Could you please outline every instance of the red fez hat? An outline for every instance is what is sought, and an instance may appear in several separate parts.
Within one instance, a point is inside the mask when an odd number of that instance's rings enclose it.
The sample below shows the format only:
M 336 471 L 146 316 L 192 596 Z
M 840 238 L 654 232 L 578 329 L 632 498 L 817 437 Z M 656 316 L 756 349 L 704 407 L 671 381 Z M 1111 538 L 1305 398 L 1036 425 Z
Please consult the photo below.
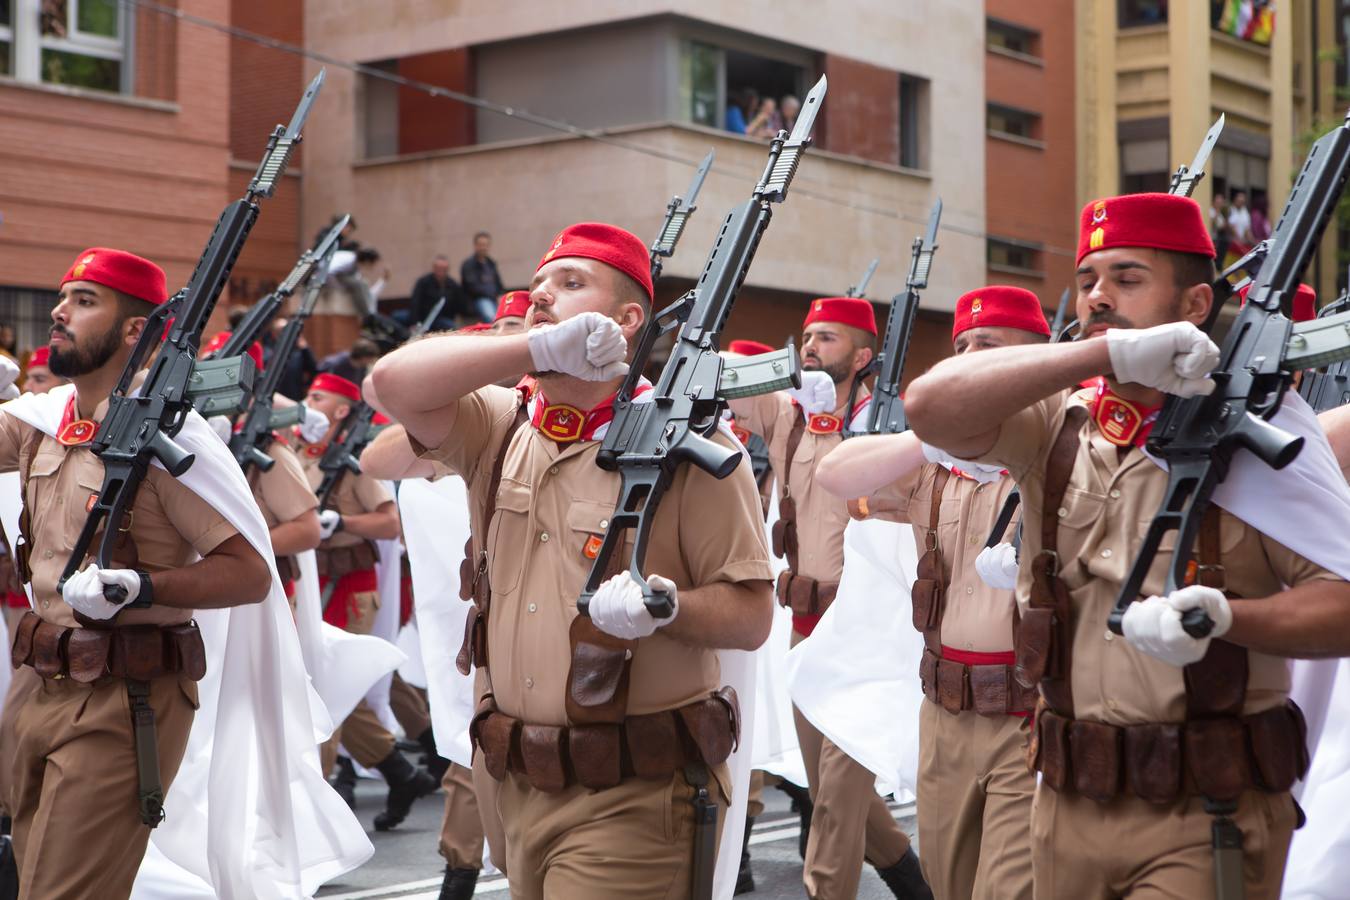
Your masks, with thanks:
M 479 333 L 487 331 L 491 329 L 493 325 L 486 323 L 480 322 L 478 323 L 474 323 L 459 329 L 459 333 Z
M 80 254 L 62 279 L 61 285 L 74 281 L 88 281 L 100 284 L 131 296 L 156 305 L 166 302 L 168 298 L 165 273 L 159 266 L 148 260 L 124 251 L 105 248 L 90 248 Z
M 310 386 L 310 390 L 317 390 L 335 394 L 357 404 L 362 400 L 359 386 L 352 381 L 330 373 L 320 373 L 314 379 Z
M 1291 306 L 1291 315 L 1292 321 L 1297 322 L 1310 321 L 1317 316 L 1316 293 L 1311 286 L 1305 283 L 1300 283 L 1293 298 Z M 1246 303 L 1246 298 L 1251 285 L 1249 283 L 1241 288 L 1238 293 L 1242 303 Z
M 1193 199 L 1161 193 L 1145 193 L 1117 196 L 1088 203 L 1081 212 L 1077 263 L 1094 251 L 1117 247 L 1144 247 L 1173 252 L 1189 253 L 1213 258 L 1215 251 L 1200 207 Z
M 203 356 L 217 352 L 223 347 L 232 335 L 231 331 L 221 331 L 214 335 L 201 350 Z M 261 372 L 264 368 L 263 351 L 260 343 L 256 341 L 247 349 L 247 354 L 253 359 L 257 371 Z
M 753 356 L 773 352 L 774 348 L 764 343 L 751 340 L 732 340 L 727 348 L 729 352 L 747 356 Z
M 618 227 L 602 223 L 586 222 L 570 226 L 559 233 L 540 262 L 537 270 L 552 260 L 567 257 L 580 257 L 593 259 L 614 267 L 634 280 L 642 287 L 650 300 L 654 295 L 649 252 L 641 240 L 631 233 Z
M 818 322 L 830 322 L 860 329 L 877 336 L 877 329 L 874 310 L 870 302 L 862 298 L 834 297 L 814 300 L 803 323 L 803 328 Z
M 953 328 L 953 340 L 962 333 L 975 327 L 1006 327 L 1046 336 L 1051 333 L 1038 297 L 1033 292 L 1019 287 L 995 285 L 967 293 L 958 299 L 955 310 Z
M 29 369 L 36 367 L 45 367 L 49 366 L 49 345 L 41 345 L 33 350 L 28 361 L 27 365 Z
M 502 295 L 499 299 L 497 312 L 494 321 L 509 317 L 518 317 L 523 318 L 527 315 L 531 305 L 528 291 L 522 290 L 516 290 Z

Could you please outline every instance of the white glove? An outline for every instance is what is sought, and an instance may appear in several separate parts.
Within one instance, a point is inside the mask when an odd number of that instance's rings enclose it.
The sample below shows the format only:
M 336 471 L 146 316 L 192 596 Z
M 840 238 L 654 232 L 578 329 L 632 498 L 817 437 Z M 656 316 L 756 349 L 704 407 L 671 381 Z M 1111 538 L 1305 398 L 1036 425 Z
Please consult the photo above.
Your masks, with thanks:
M 925 459 L 931 463 L 959 468 L 961 472 L 982 484 L 997 482 L 1003 477 L 1003 471 L 1001 467 L 968 460 L 960 459 L 949 454 L 945 451 L 929 444 L 921 442 L 921 450 Z
M 304 404 L 300 404 L 303 411 L 299 429 L 301 437 L 306 443 L 313 444 L 319 443 L 328 433 L 330 422 L 325 414 Z
M 333 536 L 337 531 L 341 530 L 343 522 L 342 517 L 336 510 L 326 509 L 319 512 L 319 518 L 321 529 L 321 540 L 327 540 Z
M 650 636 L 658 628 L 672 623 L 678 614 L 678 601 L 675 583 L 658 575 L 647 576 L 647 585 L 653 589 L 667 594 L 673 607 L 672 614 L 663 620 L 653 617 L 644 604 L 641 585 L 625 571 L 607 580 L 597 589 L 590 602 L 588 612 L 593 623 L 599 630 L 616 637 L 627 640 Z
M 787 388 L 786 393 L 803 408 L 808 416 L 833 410 L 836 404 L 836 387 L 832 377 L 828 373 L 818 370 L 802 371 L 802 388 Z
M 1181 397 L 1210 394 L 1214 389 L 1214 381 L 1207 376 L 1219 362 L 1219 349 L 1199 328 L 1188 322 L 1175 322 L 1144 329 L 1108 329 L 1105 333 L 1114 377 L 1121 383 L 1135 383 Z
M 987 547 L 979 553 L 975 561 L 975 569 L 982 580 L 991 587 L 1001 590 L 1010 590 L 1015 589 L 1019 567 L 1016 548 L 1011 543 L 1001 543 L 993 547 Z
M 100 620 L 109 619 L 121 610 L 124 604 L 113 603 L 106 599 L 103 591 L 105 585 L 119 585 L 126 589 L 126 604 L 137 599 L 140 588 L 140 576 L 136 571 L 125 569 L 101 569 L 93 562 L 83 570 L 76 573 L 62 586 L 62 598 L 71 608 L 89 618 Z
M 1125 638 L 1140 651 L 1175 666 L 1180 667 L 1197 662 L 1205 656 L 1211 640 L 1226 633 L 1231 624 L 1231 610 L 1226 599 L 1219 590 L 1202 586 L 1191 586 L 1177 591 L 1167 597 L 1154 596 L 1131 604 L 1127 610 L 1122 623 Z M 1192 608 L 1202 608 L 1215 623 L 1210 635 L 1202 638 L 1191 637 L 1182 628 L 1182 612 Z
M 528 345 L 535 371 L 560 373 L 591 381 L 604 381 L 624 375 L 629 370 L 626 363 L 627 343 L 619 324 L 600 312 L 584 312 L 560 323 L 539 325 L 528 331 Z
M 20 396 L 15 383 L 21 371 L 16 362 L 7 356 L 0 354 L 0 400 L 7 400 Z
M 233 430 L 232 424 L 227 416 L 220 415 L 210 417 L 206 420 L 211 429 L 222 442 L 228 444 L 231 438 Z

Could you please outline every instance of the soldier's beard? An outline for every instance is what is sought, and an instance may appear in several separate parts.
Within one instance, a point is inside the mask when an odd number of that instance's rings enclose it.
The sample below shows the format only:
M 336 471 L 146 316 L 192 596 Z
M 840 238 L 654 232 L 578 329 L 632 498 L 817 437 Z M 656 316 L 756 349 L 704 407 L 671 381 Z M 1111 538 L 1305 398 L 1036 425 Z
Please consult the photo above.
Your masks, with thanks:
M 822 371 L 829 375 L 837 386 L 849 380 L 853 375 L 850 365 L 842 361 L 833 365 L 826 365 L 817 358 L 812 357 L 803 363 L 802 368 L 807 371 Z
M 66 340 L 65 346 L 54 346 L 50 348 L 49 369 L 53 374 L 66 378 L 80 377 L 97 370 L 107 363 L 116 352 L 121 342 L 120 327 L 114 327 L 91 339 L 89 347 L 81 347 L 74 335 L 58 325 L 51 332 L 61 334 Z

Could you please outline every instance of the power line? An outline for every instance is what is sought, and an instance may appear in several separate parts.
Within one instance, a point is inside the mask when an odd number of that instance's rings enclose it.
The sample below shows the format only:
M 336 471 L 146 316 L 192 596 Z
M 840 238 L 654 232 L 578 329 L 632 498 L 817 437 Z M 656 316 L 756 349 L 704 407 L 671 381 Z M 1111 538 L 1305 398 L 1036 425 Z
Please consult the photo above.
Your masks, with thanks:
M 588 140 L 696 169 L 700 161 L 624 139 L 597 129 L 585 128 L 566 121 L 541 115 L 528 110 L 403 76 L 374 67 L 341 59 L 281 40 L 183 11 L 151 0 L 117 0 L 124 6 L 137 7 L 239 39 L 368 77 L 382 80 L 435 97 L 450 100 L 570 136 Z M 851 210 L 923 226 L 927 224 L 925 216 L 908 214 L 896 209 L 850 202 L 823 191 L 810 190 L 810 177 L 796 181 L 792 193 Z M 759 177 L 760 171 L 719 164 L 711 174 L 742 179 Z M 994 236 L 983 230 L 943 222 L 939 230 L 984 240 Z M 1074 259 L 1077 250 L 1041 244 L 1040 251 Z

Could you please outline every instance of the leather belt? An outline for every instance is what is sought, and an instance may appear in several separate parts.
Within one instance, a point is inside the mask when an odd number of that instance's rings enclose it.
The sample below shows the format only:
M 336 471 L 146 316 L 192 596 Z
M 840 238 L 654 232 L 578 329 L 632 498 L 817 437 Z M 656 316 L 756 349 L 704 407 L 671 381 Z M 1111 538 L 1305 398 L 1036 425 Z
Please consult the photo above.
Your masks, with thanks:
M 789 607 L 795 615 L 802 616 L 807 615 L 820 616 L 831 606 L 837 592 L 839 582 L 823 582 L 795 574 L 790 570 L 785 570 L 778 575 L 777 594 L 781 606 Z
M 971 665 L 955 660 L 940 657 L 926 648 L 920 663 L 919 675 L 925 697 L 953 715 L 969 709 L 986 716 L 1029 715 L 1036 706 L 1037 689 L 1024 687 L 1015 680 L 1012 663 Z
M 183 675 L 197 682 L 206 674 L 206 662 L 204 646 L 197 624 L 191 622 L 174 626 L 124 626 L 105 630 L 55 625 L 30 611 L 24 615 L 16 629 L 11 651 L 12 666 L 30 665 L 41 677 L 52 679 L 70 678 L 79 683 L 91 683 L 105 676 L 147 681 L 170 674 Z

